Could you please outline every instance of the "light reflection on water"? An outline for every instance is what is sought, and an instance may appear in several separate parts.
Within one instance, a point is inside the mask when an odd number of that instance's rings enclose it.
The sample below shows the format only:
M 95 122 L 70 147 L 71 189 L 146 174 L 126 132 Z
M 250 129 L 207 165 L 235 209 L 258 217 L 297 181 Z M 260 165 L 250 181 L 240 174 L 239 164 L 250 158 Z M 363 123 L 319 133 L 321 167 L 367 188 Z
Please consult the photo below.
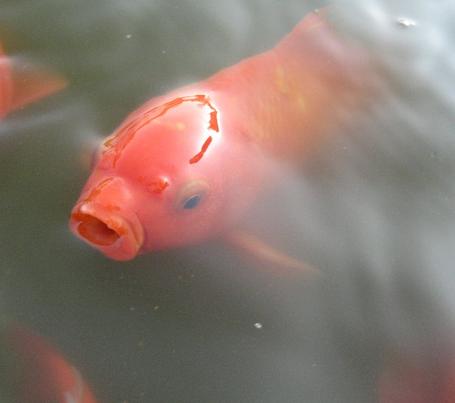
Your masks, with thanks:
M 204 77 L 247 56 L 269 48 L 318 3 L 258 1 L 214 2 L 117 1 L 61 2 L 50 0 L 6 2 L 0 6 L 0 25 L 13 51 L 52 65 L 68 77 L 72 86 L 65 92 L 13 115 L 0 125 L 0 253 L 2 315 L 34 327 L 60 347 L 91 384 L 101 402 L 147 402 L 152 401 L 225 402 L 363 402 L 376 401 L 377 380 L 384 366 L 384 357 L 397 351 L 422 363 L 432 360 L 453 333 L 453 223 L 454 117 L 453 7 L 449 2 L 357 1 L 341 7 L 335 19 L 343 33 L 371 51 L 382 68 L 379 103 L 349 126 L 342 127 L 333 148 L 311 162 L 303 173 L 284 171 L 282 187 L 260 205 L 250 223 L 263 237 L 330 274 L 330 280 L 308 281 L 297 273 L 258 269 L 218 243 L 140 257 L 131 263 L 110 262 L 73 239 L 66 229 L 67 216 L 89 171 L 83 164 L 85 145 L 110 132 L 130 110 L 151 96 Z

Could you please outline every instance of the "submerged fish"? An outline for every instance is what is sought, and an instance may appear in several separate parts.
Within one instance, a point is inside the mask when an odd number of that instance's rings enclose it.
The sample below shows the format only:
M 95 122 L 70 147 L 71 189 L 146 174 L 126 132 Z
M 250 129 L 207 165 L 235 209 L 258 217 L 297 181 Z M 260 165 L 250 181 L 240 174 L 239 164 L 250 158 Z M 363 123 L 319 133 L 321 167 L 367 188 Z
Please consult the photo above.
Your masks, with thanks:
M 366 91 L 360 78 L 365 75 L 369 63 L 363 52 L 341 40 L 324 18 L 325 11 L 312 13 L 302 20 L 294 30 L 269 51 L 246 59 L 231 67 L 222 70 L 204 81 L 189 85 L 148 101 L 129 116 L 101 146 L 92 172 L 71 214 L 70 228 L 77 236 L 109 257 L 118 260 L 128 260 L 141 253 L 192 244 L 218 236 L 230 237 L 231 241 L 263 259 L 298 267 L 300 263 L 252 236 L 242 234 L 240 227 L 242 220 L 265 189 L 272 187 L 276 177 L 271 159 L 284 160 L 293 163 L 301 162 L 317 148 L 336 123 L 335 115 L 359 105 Z
M 453 349 L 438 351 L 432 351 L 433 357 L 426 357 L 424 351 L 420 351 L 414 357 L 401 354 L 396 354 L 387 360 L 384 369 L 379 377 L 377 386 L 379 403 L 455 403 L 455 357 Z
M 23 403 L 42 403 L 46 402 L 63 403 L 96 403 L 96 399 L 76 368 L 71 365 L 62 355 L 43 338 L 20 326 L 11 326 L 2 332 L 1 340 L 8 355 L 6 360 L 3 352 L 1 369 L 5 372 L 1 382 L 4 388 L 6 383 L 11 383 L 7 387 L 13 391 L 9 392 L 14 396 L 14 400 Z
M 67 84 L 66 80 L 61 76 L 46 69 L 27 63 L 21 63 L 6 54 L 0 41 L 0 120 L 13 111 L 54 93 L 64 88 Z

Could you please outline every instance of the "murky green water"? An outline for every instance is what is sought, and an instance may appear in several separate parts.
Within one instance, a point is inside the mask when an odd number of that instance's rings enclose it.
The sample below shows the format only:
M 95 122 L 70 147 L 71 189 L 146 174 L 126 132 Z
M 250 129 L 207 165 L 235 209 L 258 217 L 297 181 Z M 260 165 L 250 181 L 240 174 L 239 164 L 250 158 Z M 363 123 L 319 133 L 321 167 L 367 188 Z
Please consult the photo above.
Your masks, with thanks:
M 345 27 L 385 63 L 384 98 L 343 136 L 332 152 L 319 158 L 307 171 L 282 180 L 285 190 L 258 209 L 255 224 L 262 234 L 327 272 L 329 278 L 310 281 L 299 273 L 258 268 L 218 242 L 149 255 L 124 263 L 110 261 L 74 238 L 67 229 L 68 215 L 88 174 L 87 154 L 96 138 L 109 134 L 132 109 L 154 95 L 205 77 L 248 56 L 270 48 L 310 10 L 320 5 L 317 1 L 138 1 L 1 1 L 0 6 L 0 30 L 11 54 L 23 55 L 60 71 L 71 81 L 68 90 L 14 114 L 0 124 L 0 308 L 5 320 L 19 320 L 48 338 L 76 366 L 91 385 L 99 402 L 377 402 L 377 379 L 383 368 L 383 357 L 391 351 L 417 352 L 417 356 L 426 356 L 452 336 L 453 312 L 454 168 L 454 65 L 450 44 L 453 28 L 447 22 L 453 7 L 442 1 L 447 15 L 427 12 L 422 1 L 411 7 L 404 1 L 395 6 L 371 1 L 371 8 L 394 18 L 410 15 L 419 24 L 390 41 L 384 24 L 369 30 L 371 13 L 364 15 L 354 5 L 345 15 Z

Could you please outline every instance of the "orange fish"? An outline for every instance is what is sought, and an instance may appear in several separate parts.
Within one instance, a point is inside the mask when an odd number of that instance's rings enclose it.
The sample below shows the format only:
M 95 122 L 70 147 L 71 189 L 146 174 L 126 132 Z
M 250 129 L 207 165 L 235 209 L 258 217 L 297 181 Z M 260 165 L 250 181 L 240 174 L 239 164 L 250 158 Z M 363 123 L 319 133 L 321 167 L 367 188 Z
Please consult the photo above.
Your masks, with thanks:
M 8 372 L 8 377 L 15 376 L 12 382 L 18 401 L 22 403 L 42 403 L 46 402 L 61 403 L 97 403 L 94 395 L 77 370 L 53 347 L 43 338 L 32 333 L 23 327 L 15 326 L 7 329 L 4 333 L 2 339 L 5 343 L 8 351 L 12 352 L 13 361 L 12 368 Z
M 246 59 L 231 67 L 222 70 L 204 81 L 189 85 L 148 101 L 124 120 L 117 130 L 102 143 L 92 172 L 71 214 L 70 228 L 77 236 L 109 257 L 118 260 L 128 260 L 141 253 L 188 245 L 221 236 L 264 259 L 292 267 L 307 267 L 252 236 L 243 234 L 240 228 L 243 218 L 253 207 L 259 195 L 277 179 L 270 161 L 274 159 L 295 162 L 301 161 L 319 146 L 332 127 L 335 114 L 359 104 L 365 91 L 359 78 L 367 71 L 368 61 L 363 53 L 341 40 L 324 18 L 325 11 L 312 13 L 302 20 L 294 30 L 269 51 Z
M 64 88 L 67 84 L 66 80 L 61 76 L 55 73 L 52 73 L 43 68 L 25 63 L 20 63 L 16 60 L 6 55 L 0 42 L 0 120 L 9 113 L 22 107 L 54 93 Z
M 378 379 L 378 397 L 380 403 L 455 403 L 455 357 L 453 349 L 443 350 L 434 355 L 436 357 L 424 357 L 424 352 L 419 352 L 418 356 L 407 356 L 403 354 L 395 354 L 392 358 L 387 361 L 384 369 Z

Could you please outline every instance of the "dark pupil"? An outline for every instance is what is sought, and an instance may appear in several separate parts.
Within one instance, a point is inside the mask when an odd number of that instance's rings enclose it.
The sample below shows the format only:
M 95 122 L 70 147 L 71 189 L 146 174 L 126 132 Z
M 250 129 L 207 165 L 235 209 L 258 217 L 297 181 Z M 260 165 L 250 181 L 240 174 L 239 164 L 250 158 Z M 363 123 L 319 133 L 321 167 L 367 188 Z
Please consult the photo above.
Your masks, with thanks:
M 199 203 L 200 201 L 200 197 L 199 195 L 195 195 L 193 196 L 192 196 L 185 201 L 183 207 L 185 209 L 192 209 L 196 207 Z

